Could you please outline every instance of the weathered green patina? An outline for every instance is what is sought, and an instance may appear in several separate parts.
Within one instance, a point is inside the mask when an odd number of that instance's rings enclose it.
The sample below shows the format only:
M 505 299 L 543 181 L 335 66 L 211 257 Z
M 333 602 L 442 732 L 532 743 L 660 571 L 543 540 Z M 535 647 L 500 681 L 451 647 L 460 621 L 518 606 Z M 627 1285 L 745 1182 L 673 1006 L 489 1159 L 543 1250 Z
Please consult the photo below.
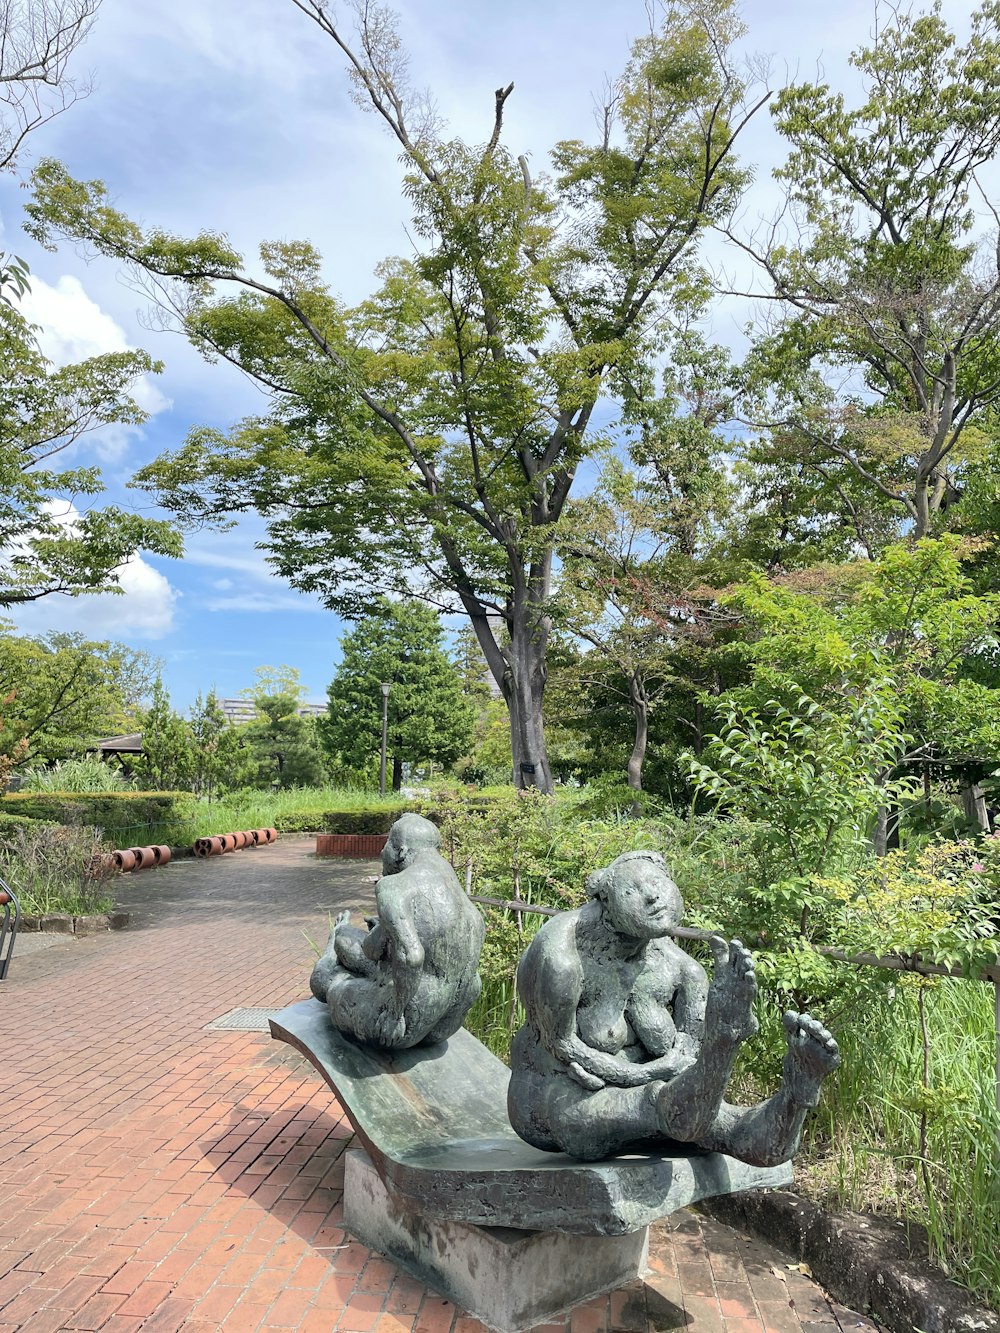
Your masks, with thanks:
M 788 1184 L 790 1167 L 754 1168 L 715 1152 L 635 1153 L 602 1163 L 586 1164 L 529 1146 L 516 1136 L 505 1113 L 509 1070 L 464 1029 L 442 1044 L 394 1052 L 355 1042 L 333 1029 L 324 1005 L 309 999 L 286 1009 L 270 1021 L 272 1035 L 291 1044 L 311 1060 L 335 1093 L 387 1188 L 431 1218 L 529 1230 L 612 1236 L 641 1230 L 656 1219 L 703 1197 L 739 1190 Z

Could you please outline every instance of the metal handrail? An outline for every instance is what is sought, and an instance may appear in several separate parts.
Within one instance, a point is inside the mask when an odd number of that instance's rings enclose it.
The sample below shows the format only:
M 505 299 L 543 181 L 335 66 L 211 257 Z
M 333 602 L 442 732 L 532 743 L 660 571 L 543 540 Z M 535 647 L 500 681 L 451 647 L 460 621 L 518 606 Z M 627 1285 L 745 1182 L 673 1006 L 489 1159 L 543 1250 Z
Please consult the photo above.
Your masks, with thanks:
M 2 912 L 0 919 L 0 981 L 5 980 L 21 920 L 20 905 L 16 895 L 6 882 L 0 877 L 0 905 Z

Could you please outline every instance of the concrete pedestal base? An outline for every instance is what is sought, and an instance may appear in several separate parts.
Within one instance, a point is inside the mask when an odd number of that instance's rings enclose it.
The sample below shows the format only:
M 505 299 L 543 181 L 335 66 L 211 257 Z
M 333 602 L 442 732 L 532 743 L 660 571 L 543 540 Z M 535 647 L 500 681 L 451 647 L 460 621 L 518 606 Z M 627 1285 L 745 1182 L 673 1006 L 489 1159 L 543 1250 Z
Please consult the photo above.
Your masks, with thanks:
M 645 1271 L 649 1229 L 615 1236 L 583 1235 L 487 1227 L 435 1218 L 415 1209 L 403 1196 L 388 1190 L 364 1151 L 352 1150 L 345 1155 L 344 1226 L 358 1239 L 499 1333 L 513 1333 L 544 1322 L 563 1309 L 631 1282 Z

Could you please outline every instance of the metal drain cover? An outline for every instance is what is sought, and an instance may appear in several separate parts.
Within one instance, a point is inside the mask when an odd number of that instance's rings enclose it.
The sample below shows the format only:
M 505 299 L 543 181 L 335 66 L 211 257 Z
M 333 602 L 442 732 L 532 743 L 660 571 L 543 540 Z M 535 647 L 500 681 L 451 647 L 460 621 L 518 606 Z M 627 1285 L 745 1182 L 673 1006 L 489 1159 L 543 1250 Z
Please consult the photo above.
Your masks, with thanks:
M 268 1020 L 281 1011 L 275 1009 L 259 1007 L 238 1007 L 207 1024 L 205 1030 L 260 1032 L 269 1032 Z

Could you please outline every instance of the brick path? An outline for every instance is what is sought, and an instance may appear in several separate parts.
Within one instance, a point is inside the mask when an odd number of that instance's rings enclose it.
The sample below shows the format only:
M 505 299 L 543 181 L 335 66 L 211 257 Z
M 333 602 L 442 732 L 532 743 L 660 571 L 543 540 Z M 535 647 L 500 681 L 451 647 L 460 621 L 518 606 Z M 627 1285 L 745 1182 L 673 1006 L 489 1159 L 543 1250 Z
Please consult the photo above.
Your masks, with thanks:
M 313 1070 L 290 1049 L 256 1033 L 205 1031 L 206 1024 L 239 1005 L 280 1008 L 304 995 L 312 954 L 306 935 L 325 936 L 327 913 L 370 900 L 371 887 L 360 882 L 375 866 L 316 861 L 302 838 L 202 862 L 184 861 L 122 881 L 121 903 L 135 914 L 129 930 L 15 953 L 0 1003 L 0 1333 L 53 1331 L 292 1330 L 323 1333 L 473 1333 L 483 1327 L 345 1235 L 341 1225 L 342 1156 L 351 1130 Z M 818 1287 L 765 1247 L 687 1211 L 655 1230 L 649 1279 L 577 1308 L 550 1333 L 687 1328 L 692 1333 L 784 1333 L 873 1327 L 830 1303 Z

